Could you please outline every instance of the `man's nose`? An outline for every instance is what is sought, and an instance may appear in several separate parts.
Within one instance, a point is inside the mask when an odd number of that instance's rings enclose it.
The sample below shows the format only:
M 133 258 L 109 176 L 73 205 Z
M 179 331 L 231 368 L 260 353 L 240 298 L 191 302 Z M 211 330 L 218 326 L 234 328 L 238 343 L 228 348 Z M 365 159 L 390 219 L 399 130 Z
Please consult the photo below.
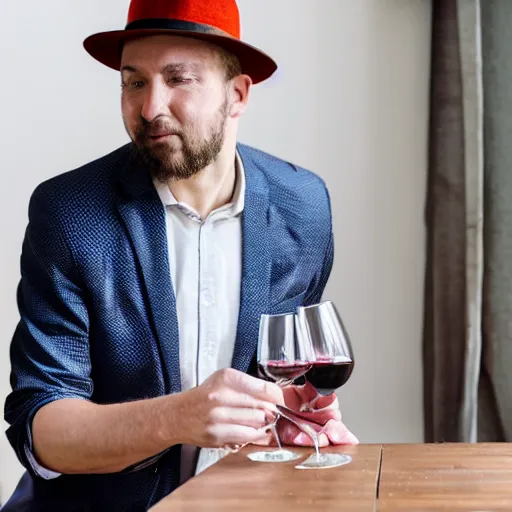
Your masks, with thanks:
M 147 87 L 143 105 L 142 106 L 141 115 L 146 121 L 151 122 L 159 116 L 169 114 L 169 109 L 168 105 L 169 101 L 168 92 L 163 84 L 153 83 Z

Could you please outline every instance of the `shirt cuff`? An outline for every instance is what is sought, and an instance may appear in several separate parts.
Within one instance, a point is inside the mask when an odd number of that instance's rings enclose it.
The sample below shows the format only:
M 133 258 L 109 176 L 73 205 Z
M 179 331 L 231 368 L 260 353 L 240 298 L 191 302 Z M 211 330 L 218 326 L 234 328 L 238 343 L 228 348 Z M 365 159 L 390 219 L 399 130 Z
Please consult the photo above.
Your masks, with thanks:
M 36 460 L 33 454 L 27 445 L 25 445 L 25 454 L 35 474 L 41 478 L 48 480 L 52 480 L 62 475 L 54 471 L 48 469 L 40 465 Z

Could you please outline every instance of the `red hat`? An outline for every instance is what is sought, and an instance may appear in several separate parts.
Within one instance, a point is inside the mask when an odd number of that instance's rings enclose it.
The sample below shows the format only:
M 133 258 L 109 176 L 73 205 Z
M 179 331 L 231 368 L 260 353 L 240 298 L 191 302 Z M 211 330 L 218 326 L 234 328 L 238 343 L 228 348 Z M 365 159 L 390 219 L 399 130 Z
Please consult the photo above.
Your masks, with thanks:
M 126 28 L 122 30 L 98 33 L 88 37 L 83 44 L 88 53 L 100 62 L 119 71 L 123 44 L 129 40 L 151 35 L 168 34 L 191 37 L 211 42 L 226 49 L 238 57 L 243 73 L 249 75 L 254 83 L 260 82 L 271 76 L 278 67 L 273 59 L 258 49 L 240 40 L 240 18 L 236 0 L 131 0 Z

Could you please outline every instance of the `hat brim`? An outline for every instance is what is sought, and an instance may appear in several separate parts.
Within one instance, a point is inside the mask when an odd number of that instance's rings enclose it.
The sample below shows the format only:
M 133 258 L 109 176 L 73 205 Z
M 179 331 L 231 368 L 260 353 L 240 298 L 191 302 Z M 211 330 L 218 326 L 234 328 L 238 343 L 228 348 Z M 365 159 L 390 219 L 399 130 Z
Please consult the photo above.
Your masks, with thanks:
M 254 84 L 262 82 L 271 76 L 277 68 L 276 62 L 269 56 L 257 48 L 232 37 L 215 34 L 175 29 L 138 29 L 136 30 L 122 30 L 97 33 L 88 37 L 83 43 L 85 50 L 94 58 L 101 63 L 115 70 L 120 70 L 122 47 L 124 43 L 130 40 L 156 35 L 174 35 L 199 39 L 213 43 L 231 52 L 239 59 L 243 74 L 249 75 Z

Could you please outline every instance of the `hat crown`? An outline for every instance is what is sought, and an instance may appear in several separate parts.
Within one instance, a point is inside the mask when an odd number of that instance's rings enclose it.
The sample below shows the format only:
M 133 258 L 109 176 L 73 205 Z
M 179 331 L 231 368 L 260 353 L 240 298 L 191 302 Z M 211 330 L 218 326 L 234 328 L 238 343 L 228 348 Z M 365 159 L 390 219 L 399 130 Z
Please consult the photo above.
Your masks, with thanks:
M 132 0 L 129 8 L 127 25 L 140 20 L 153 19 L 166 19 L 183 21 L 209 25 L 218 29 L 238 39 L 241 37 L 239 11 L 235 0 Z

